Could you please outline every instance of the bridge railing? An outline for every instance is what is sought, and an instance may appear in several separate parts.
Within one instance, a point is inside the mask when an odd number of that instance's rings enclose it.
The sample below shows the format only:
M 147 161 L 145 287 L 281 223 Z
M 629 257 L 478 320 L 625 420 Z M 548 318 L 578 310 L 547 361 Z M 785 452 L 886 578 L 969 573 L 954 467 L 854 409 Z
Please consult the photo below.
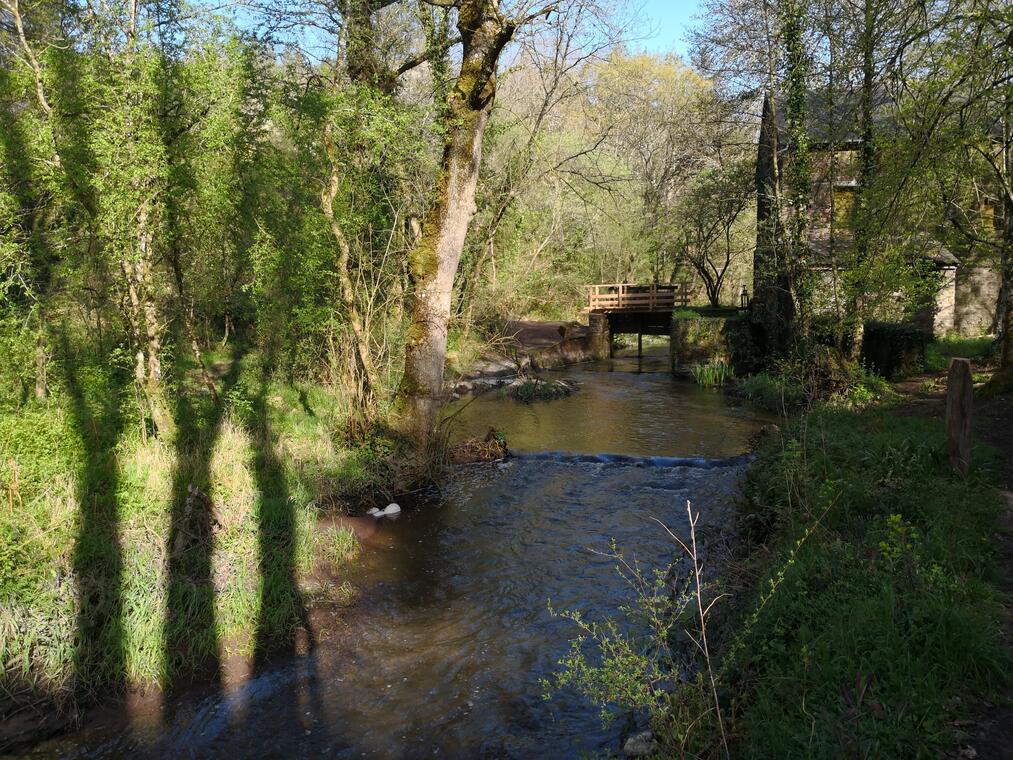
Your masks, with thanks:
M 692 292 L 690 283 L 640 285 L 624 283 L 588 285 L 588 311 L 593 312 L 634 311 L 638 312 L 651 311 L 665 311 L 688 305 Z

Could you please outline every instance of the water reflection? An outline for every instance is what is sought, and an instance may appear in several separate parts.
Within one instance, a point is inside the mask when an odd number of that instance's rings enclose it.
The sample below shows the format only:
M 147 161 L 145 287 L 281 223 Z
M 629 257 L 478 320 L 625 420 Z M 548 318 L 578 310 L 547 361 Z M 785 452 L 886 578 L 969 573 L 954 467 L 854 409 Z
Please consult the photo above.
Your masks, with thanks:
M 560 372 L 543 373 L 547 376 L 575 380 L 581 387 L 570 397 L 550 402 L 518 403 L 499 390 L 456 402 L 448 413 L 455 414 L 453 436 L 457 439 L 484 435 L 490 426 L 505 432 L 510 448 L 519 451 L 566 451 L 574 453 L 619 453 L 639 455 L 727 457 L 748 449 L 748 439 L 766 419 L 748 407 L 732 402 L 718 390 L 700 388 L 690 381 L 674 378 L 662 369 L 668 357 L 644 356 L 643 363 L 654 370 L 637 374 L 627 371 L 637 358 L 621 357 L 612 361 L 583 365 Z

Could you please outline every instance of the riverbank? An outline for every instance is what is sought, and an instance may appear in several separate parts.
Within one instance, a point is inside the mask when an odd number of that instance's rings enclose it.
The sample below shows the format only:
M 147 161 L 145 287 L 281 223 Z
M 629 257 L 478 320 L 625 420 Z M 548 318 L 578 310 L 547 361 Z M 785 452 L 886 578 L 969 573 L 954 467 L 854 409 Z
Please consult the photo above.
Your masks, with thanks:
M 51 397 L 0 417 L 0 629 L 0 686 L 0 751 L 75 721 L 82 707 L 156 686 L 166 690 L 191 681 L 217 681 L 277 653 L 295 652 L 308 627 L 309 609 L 341 607 L 355 597 L 353 588 L 329 580 L 359 552 L 354 527 L 322 518 L 347 511 L 346 505 L 389 500 L 402 480 L 395 443 L 380 436 L 349 441 L 343 403 L 333 392 L 311 383 L 283 383 L 266 377 L 255 354 L 223 359 L 213 365 L 222 402 L 216 405 L 191 372 L 185 373 L 175 414 L 179 430 L 173 438 L 155 437 L 141 424 L 129 395 L 129 376 L 122 368 L 81 357 L 63 362 L 64 377 L 54 377 Z
M 902 397 L 857 411 L 826 406 L 785 425 L 780 434 L 762 445 L 747 477 L 747 496 L 738 518 L 746 544 L 743 561 L 731 564 L 714 593 L 729 593 L 733 599 L 710 625 L 719 653 L 715 667 L 727 734 L 735 757 L 937 756 L 950 751 L 962 757 L 992 757 L 1010 731 L 994 718 L 1009 715 L 1007 670 L 1013 662 L 1008 636 L 1009 540 L 1000 527 L 1008 524 L 1010 456 L 1008 437 L 1013 421 L 1009 399 L 980 404 L 972 470 L 966 478 L 951 474 L 945 464 L 942 413 Z M 687 737 L 675 716 L 685 715 L 685 700 L 698 693 L 696 684 L 678 692 L 653 720 L 664 752 L 689 747 L 716 753 L 717 726 L 711 714 Z M 986 718 L 980 704 L 993 705 Z M 999 451 L 985 441 L 1008 447 Z
M 529 373 L 537 370 L 556 369 L 593 360 L 589 327 L 571 322 L 543 322 L 516 320 L 506 322 L 499 336 L 482 345 L 480 354 L 462 357 L 452 352 L 448 364 L 448 385 L 452 401 L 467 395 L 475 395 L 516 383 Z
M 1003 505 L 997 487 L 998 453 L 981 444 L 975 448 L 973 470 L 965 479 L 949 473 L 944 463 L 942 418 L 913 417 L 901 403 L 860 412 L 823 409 L 788 426 L 781 440 L 764 448 L 749 475 L 748 501 L 741 518 L 755 544 L 744 569 L 751 581 L 742 586 L 744 605 L 728 624 L 731 632 L 722 666 L 735 690 L 731 713 L 739 744 L 746 756 L 933 755 L 960 741 L 960 720 L 967 717 L 969 699 L 997 696 L 1010 661 L 1002 646 L 1002 599 L 994 574 L 997 526 Z
M 705 512 L 708 526 L 726 525 L 746 462 L 736 457 L 762 423 L 744 407 L 690 383 L 673 382 L 662 370 L 636 374 L 637 362 L 623 359 L 557 373 L 560 380 L 581 376 L 582 392 L 557 401 L 528 405 L 499 394 L 486 394 L 467 406 L 458 419 L 483 431 L 501 413 L 509 434 L 531 452 L 503 462 L 456 468 L 442 484 L 439 497 L 405 510 L 398 520 L 365 524 L 359 554 L 335 580 L 350 579 L 357 595 L 352 609 L 335 609 L 333 624 L 322 629 L 311 615 L 312 640 L 296 637 L 298 657 L 256 658 L 248 679 L 229 687 L 213 681 L 182 695 L 165 693 L 160 711 L 128 703 L 119 714 L 87 718 L 84 726 L 34 748 L 37 753 L 172 756 L 189 753 L 205 757 L 358 755 L 393 756 L 485 754 L 524 757 L 593 753 L 615 745 L 616 729 L 601 729 L 596 708 L 572 697 L 544 703 L 538 683 L 565 653 L 564 623 L 551 615 L 547 603 L 588 608 L 610 615 L 628 596 L 628 585 L 590 549 L 606 552 L 613 537 L 651 568 L 667 561 L 671 546 L 652 515 L 678 528 L 685 517 L 680 507 L 688 498 Z M 359 521 L 335 520 L 354 529 Z

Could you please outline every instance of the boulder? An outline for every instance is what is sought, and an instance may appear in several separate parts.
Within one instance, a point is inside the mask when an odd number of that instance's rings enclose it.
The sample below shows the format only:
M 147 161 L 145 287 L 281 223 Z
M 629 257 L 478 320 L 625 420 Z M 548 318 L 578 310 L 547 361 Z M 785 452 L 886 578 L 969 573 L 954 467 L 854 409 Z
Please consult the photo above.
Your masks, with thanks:
M 646 757 L 655 753 L 658 749 L 657 743 L 654 738 L 652 731 L 648 730 L 633 735 L 627 739 L 623 747 L 623 754 L 627 757 Z

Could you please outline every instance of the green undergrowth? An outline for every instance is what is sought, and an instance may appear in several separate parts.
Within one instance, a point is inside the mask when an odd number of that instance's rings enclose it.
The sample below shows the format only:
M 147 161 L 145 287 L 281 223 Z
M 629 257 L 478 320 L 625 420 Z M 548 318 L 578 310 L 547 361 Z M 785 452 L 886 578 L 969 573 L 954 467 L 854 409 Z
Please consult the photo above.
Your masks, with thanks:
M 764 410 L 784 415 L 789 415 L 819 405 L 841 408 L 859 409 L 875 404 L 893 400 L 896 395 L 886 380 L 866 370 L 859 363 L 843 364 L 832 373 L 819 373 L 819 381 L 813 381 L 806 367 L 785 367 L 781 372 L 766 372 L 750 375 L 737 383 L 736 392 Z M 826 382 L 827 375 L 833 378 L 831 382 Z
M 214 363 L 221 403 L 215 405 L 191 369 L 180 372 L 173 393 L 178 431 L 173 439 L 157 438 L 141 421 L 126 361 L 102 361 L 67 353 L 53 366 L 49 398 L 0 413 L 0 661 L 3 665 L 0 719 L 26 703 L 45 700 L 65 708 L 139 684 L 169 685 L 202 672 L 229 655 L 251 657 L 291 646 L 310 598 L 324 593 L 311 582 L 318 560 L 339 564 L 355 555 L 354 536 L 347 532 L 321 533 L 315 529 L 319 514 L 337 499 L 382 494 L 394 480 L 395 443 L 377 436 L 347 444 L 342 402 L 330 391 L 314 384 L 281 382 L 266 375 L 257 355 Z
M 734 373 L 731 367 L 727 362 L 721 361 L 708 361 L 710 362 L 696 364 L 691 367 L 691 374 L 697 384 L 703 387 L 719 387 L 730 381 L 734 377 Z
M 950 336 L 933 341 L 926 346 L 924 363 L 926 372 L 939 372 L 947 369 L 951 359 L 956 357 L 965 358 L 980 362 L 989 362 L 995 355 L 995 340 L 988 336 L 969 338 L 964 338 L 956 336 Z
M 941 421 L 909 417 L 888 409 L 871 409 L 859 414 L 841 409 L 822 409 L 789 426 L 781 441 L 770 445 L 751 468 L 742 523 L 763 549 L 749 561 L 750 580 L 738 592 L 739 602 L 725 626 L 727 633 L 720 670 L 738 757 L 933 757 L 959 739 L 953 723 L 970 696 L 993 697 L 1010 665 L 1000 645 L 1000 596 L 992 584 L 993 538 L 1000 501 L 991 480 L 992 454 L 977 448 L 970 476 L 960 477 L 947 472 Z
M 659 757 L 812 758 L 940 757 L 962 741 L 961 727 L 977 700 L 997 701 L 1012 663 L 1001 642 L 1002 597 L 994 584 L 994 540 L 1001 501 L 994 485 L 995 451 L 976 446 L 971 471 L 965 478 L 951 473 L 946 465 L 942 421 L 905 415 L 903 408 L 875 405 L 863 410 L 825 403 L 771 435 L 749 470 L 737 525 L 741 552 L 707 572 L 690 562 L 703 535 L 682 530 L 681 546 L 673 541 L 674 563 L 649 575 L 613 548 L 612 558 L 633 592 L 615 616 L 594 620 L 571 610 L 562 611 L 577 633 L 553 677 L 542 682 L 547 698 L 562 690 L 575 690 L 600 708 L 605 722 L 620 714 L 649 722 Z M 714 560 L 706 548 L 703 567 Z

